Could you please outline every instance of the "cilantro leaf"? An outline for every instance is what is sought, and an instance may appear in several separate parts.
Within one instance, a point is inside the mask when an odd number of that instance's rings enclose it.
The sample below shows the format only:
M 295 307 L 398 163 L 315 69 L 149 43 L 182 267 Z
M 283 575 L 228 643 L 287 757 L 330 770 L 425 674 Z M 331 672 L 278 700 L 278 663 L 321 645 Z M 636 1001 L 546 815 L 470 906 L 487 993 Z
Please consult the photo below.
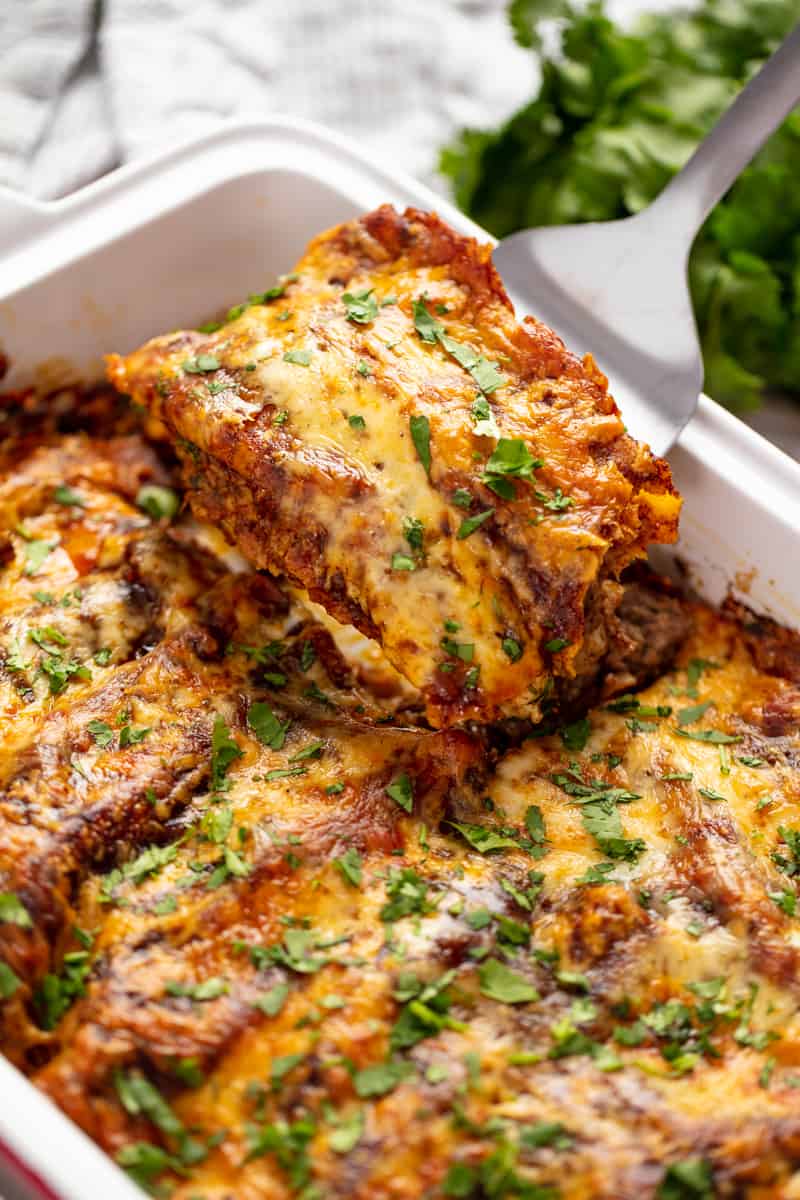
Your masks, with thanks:
M 468 537 L 477 529 L 493 516 L 496 509 L 490 508 L 480 513 L 463 520 L 456 534 L 458 540 L 463 540 Z
M 412 1068 L 404 1062 L 392 1060 L 388 1062 L 379 1063 L 363 1068 L 355 1073 L 353 1077 L 353 1082 L 357 1095 L 362 1098 L 380 1097 L 395 1089 L 410 1073 Z
M 497 959 L 491 958 L 480 966 L 479 971 L 480 990 L 483 995 L 503 1003 L 514 1004 L 531 1002 L 539 999 L 539 994 L 535 987 L 526 979 Z
M 220 368 L 221 362 L 213 354 L 203 353 L 195 357 L 185 360 L 182 364 L 182 368 L 185 373 L 194 374 L 200 374 L 213 372 Z
M 263 994 L 254 1002 L 254 1006 L 268 1016 L 274 1016 L 278 1014 L 284 1006 L 289 994 L 289 986 L 285 983 L 279 983 Z
M 412 301 L 412 312 L 415 329 L 422 341 L 432 344 L 436 343 L 439 331 L 444 327 L 433 317 L 426 306 L 424 298 Z
M 288 363 L 308 367 L 312 359 L 312 350 L 300 349 L 286 351 L 283 356 L 283 360 Z
M 13 924 L 22 928 L 32 928 L 33 923 L 26 907 L 16 894 L 8 892 L 0 892 L 0 923 Z
M 430 425 L 427 417 L 423 415 L 410 416 L 409 423 L 411 437 L 418 456 L 426 472 L 430 477 L 431 463 L 430 436 Z
M 492 437 L 496 439 L 500 437 L 500 431 L 493 413 L 487 399 L 482 395 L 475 400 L 472 406 L 471 414 L 475 422 L 473 433 L 479 437 Z
M 656 1200 L 714 1200 L 715 1193 L 711 1165 L 703 1158 L 690 1158 L 671 1165 L 667 1168 L 656 1193 Z
M 387 795 L 401 808 L 408 813 L 412 813 L 414 797 L 412 783 L 407 773 L 402 773 L 389 785 L 385 789 Z
M 250 705 L 247 715 L 248 724 L 262 744 L 274 750 L 282 750 L 287 733 L 291 723 L 290 719 L 282 724 L 266 702 L 257 701 Z
M 469 845 L 483 854 L 508 848 L 518 848 L 518 843 L 515 839 L 486 827 L 476 824 L 449 821 L 448 824 L 459 832 Z
M 211 763 L 211 778 L 212 790 L 217 791 L 226 789 L 226 782 L 225 777 L 230 766 L 238 758 L 242 757 L 244 753 L 230 736 L 230 732 L 222 715 L 216 714 L 212 731 L 211 748 L 212 752 Z
M 349 847 L 342 856 L 333 860 L 333 864 L 339 871 L 344 879 L 353 887 L 360 887 L 362 879 L 362 860 L 360 855 L 354 847 Z
M 136 498 L 136 504 L 154 519 L 170 519 L 176 515 L 180 506 L 180 499 L 178 495 L 173 489 L 155 485 L 145 485 L 139 489 Z
M 57 503 L 67 506 L 85 507 L 85 501 L 82 496 L 67 485 L 61 484 L 56 487 L 53 492 L 53 500 Z
M 672 732 L 676 735 L 686 739 L 718 745 L 725 745 L 737 743 L 742 741 L 742 736 L 738 735 L 730 735 L 715 729 L 701 730 L 692 732 L 683 728 L 675 728 Z
M 11 997 L 21 985 L 22 982 L 12 969 L 0 958 L 0 999 L 7 999 Z
M 378 304 L 373 295 L 374 289 L 370 289 L 357 293 L 346 292 L 342 298 L 346 311 L 347 319 L 357 324 L 366 324 L 373 320 L 378 314 Z
M 114 736 L 114 732 L 106 722 L 95 719 L 90 721 L 87 726 L 87 730 L 92 736 L 97 746 L 103 748 L 107 747 L 112 743 Z
M 575 751 L 583 751 L 591 735 L 591 724 L 589 718 L 585 717 L 561 728 L 560 733 L 561 740 L 567 749 Z
M 700 719 L 711 705 L 714 701 L 709 700 L 679 710 L 676 717 L 679 726 L 684 726 L 693 723 Z
M 40 539 L 26 539 L 24 546 L 25 563 L 24 572 L 25 576 L 35 576 L 38 571 L 55 547 L 55 543 Z

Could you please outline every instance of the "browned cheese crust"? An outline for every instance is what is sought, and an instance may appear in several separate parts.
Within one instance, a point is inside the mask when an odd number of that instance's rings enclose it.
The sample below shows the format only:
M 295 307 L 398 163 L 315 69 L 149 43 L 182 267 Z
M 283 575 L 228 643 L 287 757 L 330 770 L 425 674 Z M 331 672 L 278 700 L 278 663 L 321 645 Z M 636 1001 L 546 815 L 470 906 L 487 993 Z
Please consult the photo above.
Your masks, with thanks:
M 236 310 L 214 333 L 180 332 L 157 338 L 127 357 L 110 356 L 109 378 L 165 425 L 183 463 L 189 501 L 196 515 L 223 529 L 254 565 L 291 576 L 334 616 L 380 642 L 389 660 L 425 697 L 429 721 L 436 726 L 514 715 L 536 718 L 551 682 L 584 673 L 606 653 L 620 570 L 654 541 L 674 541 L 679 507 L 667 465 L 627 435 L 605 379 L 589 356 L 581 363 L 549 328 L 529 317 L 519 322 L 490 259 L 491 248 L 457 234 L 431 213 L 384 207 L 315 238 L 293 272 L 280 285 Z
M 372 656 L 355 658 L 303 602 L 250 569 L 215 535 L 184 516 L 153 518 L 134 502 L 142 484 L 174 487 L 170 468 L 126 419 L 73 434 L 19 410 L 2 423 L 0 454 L 0 1046 L 36 1084 L 151 1192 L 181 1200 L 447 1200 L 708 1200 L 796 1200 L 800 1178 L 800 983 L 796 885 L 800 877 L 798 637 L 738 609 L 723 616 L 641 578 L 627 587 L 607 668 L 620 687 L 657 674 L 650 686 L 501 752 L 489 736 L 422 728 L 416 696 Z

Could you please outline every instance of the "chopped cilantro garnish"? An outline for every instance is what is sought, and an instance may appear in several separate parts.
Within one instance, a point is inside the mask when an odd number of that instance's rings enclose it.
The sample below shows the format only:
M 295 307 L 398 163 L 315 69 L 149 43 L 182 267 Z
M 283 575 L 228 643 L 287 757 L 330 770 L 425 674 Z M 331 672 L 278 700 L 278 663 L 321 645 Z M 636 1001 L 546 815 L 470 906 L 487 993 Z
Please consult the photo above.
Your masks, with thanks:
M 185 373 L 194 374 L 198 374 L 209 373 L 217 370 L 221 367 L 221 363 L 216 356 L 206 353 L 202 353 L 194 358 L 185 359 L 182 364 L 182 368 Z
M 614 862 L 601 862 L 589 866 L 583 876 L 579 877 L 575 882 L 580 885 L 588 885 L 601 884 L 615 881 L 609 878 L 615 867 Z
M 514 500 L 515 494 L 512 479 L 531 479 L 535 470 L 544 464 L 542 460 L 534 459 L 522 439 L 500 438 L 487 464 L 481 479 L 488 487 L 503 499 Z
M 534 843 L 539 844 L 543 844 L 546 839 L 546 832 L 544 819 L 540 807 L 536 805 L 531 805 L 527 807 L 525 815 L 525 826 L 529 836 Z
M 428 310 L 423 296 L 411 304 L 415 328 L 421 339 L 426 343 L 433 344 L 438 342 L 471 376 L 481 391 L 487 395 L 508 382 L 493 364 L 471 347 L 460 343 L 447 334 L 445 327 L 432 316 Z
M 489 508 L 481 513 L 463 520 L 456 535 L 460 541 L 468 537 L 477 529 L 487 521 L 495 512 L 495 508 Z
M 464 919 L 471 929 L 478 931 L 488 927 L 491 923 L 492 919 L 492 915 L 487 908 L 477 908 L 466 914 Z
M 690 660 L 687 669 L 687 685 L 686 694 L 693 698 L 697 698 L 697 684 L 704 671 L 708 670 L 717 669 L 719 664 L 711 660 L 707 660 L 700 658 L 694 658 Z
M 656 1200 L 714 1200 L 715 1194 L 711 1165 L 703 1158 L 687 1158 L 680 1162 L 674 1163 L 667 1168 L 656 1193 Z
M 474 658 L 475 647 L 473 643 L 459 643 L 450 638 L 442 638 L 440 644 L 445 653 L 462 661 L 468 663 L 472 662 Z
M 158 874 L 162 869 L 176 858 L 179 843 L 175 842 L 164 846 L 150 846 L 140 853 L 136 858 L 120 867 L 115 868 L 101 880 L 99 899 L 101 903 L 114 903 L 116 889 L 123 881 L 129 881 L 138 886 L 147 878 Z
M 354 887 L 360 887 L 362 878 L 362 862 L 360 854 L 354 847 L 349 847 L 342 856 L 333 860 L 334 865 L 346 881 Z
M 554 512 L 562 512 L 572 506 L 575 502 L 572 497 L 564 494 L 559 486 L 557 487 L 553 495 L 549 497 L 540 491 L 536 490 L 534 492 L 537 500 L 548 510 Z
M 472 497 L 469 491 L 465 489 L 456 489 L 451 496 L 452 503 L 458 507 L 464 509 L 469 509 L 472 502 Z
M 459 832 L 464 839 L 475 849 L 484 854 L 494 851 L 509 848 L 519 848 L 518 840 L 489 828 L 476 824 L 451 821 L 447 823 Z
M 678 725 L 683 726 L 691 724 L 700 719 L 711 705 L 714 701 L 708 700 L 692 706 L 684 708 L 678 711 L 676 718 Z
M 501 647 L 504 652 L 513 664 L 517 662 L 521 659 L 523 653 L 523 646 L 513 637 L 508 636 L 502 639 Z
M 561 740 L 567 749 L 580 752 L 584 749 L 591 735 L 591 723 L 587 716 L 561 728 L 560 733 Z
M 500 432 L 487 398 L 483 395 L 475 400 L 472 406 L 471 414 L 475 423 L 473 431 L 476 436 L 499 438 Z
M 52 645 L 66 646 L 68 639 L 58 630 L 52 626 L 48 625 L 35 629 L 29 629 L 29 638 L 40 648 L 52 653 Z
M 15 893 L 7 892 L 0 892 L 0 923 L 12 924 L 22 928 L 32 928 L 33 924 L 29 912 L 23 903 Z
M 77 997 L 85 993 L 85 983 L 90 969 L 89 952 L 81 950 L 64 954 L 61 975 L 48 973 L 43 978 L 34 995 L 34 1003 L 41 1026 L 46 1030 L 52 1030 Z
M 393 780 L 385 789 L 387 795 L 397 803 L 402 809 L 408 813 L 412 812 L 414 799 L 412 783 L 409 777 L 406 773 L 402 773 Z
M 168 1170 L 176 1170 L 182 1173 L 184 1169 L 180 1160 L 159 1146 L 146 1142 L 135 1142 L 125 1146 L 116 1154 L 116 1162 L 122 1167 L 135 1183 L 141 1186 L 143 1190 L 152 1193 L 157 1177 Z
M 378 304 L 373 295 L 374 289 L 370 289 L 357 293 L 345 292 L 342 298 L 346 311 L 347 319 L 357 324 L 366 324 L 373 320 L 378 314 Z
M 329 1145 L 334 1152 L 340 1154 L 349 1153 L 358 1143 L 364 1131 L 365 1125 L 365 1116 L 362 1109 L 355 1109 L 349 1114 L 337 1119 L 336 1125 L 329 1135 Z
M 185 997 L 197 1002 L 210 1001 L 228 993 L 230 987 L 225 980 L 215 976 L 197 983 L 184 984 L 179 981 L 167 981 L 165 985 L 165 991 L 168 995 L 176 997 Z
M 785 888 L 778 892 L 767 892 L 769 898 L 788 916 L 795 916 L 797 912 L 797 896 L 793 889 Z
M 276 751 L 282 749 L 291 721 L 281 723 L 266 702 L 257 701 L 250 705 L 247 715 L 248 724 L 262 744 Z
M 288 363 L 308 367 L 312 359 L 312 351 L 305 349 L 299 349 L 286 351 L 283 356 L 283 360 Z
M 151 727 L 142 727 L 138 729 L 134 729 L 131 725 L 127 724 L 120 729 L 119 740 L 120 748 L 138 744 L 144 740 L 151 731 Z
M 19 978 L 7 963 L 0 959 L 0 999 L 7 999 L 11 997 L 21 985 L 21 981 Z
M 418 565 L 417 561 L 409 555 L 403 552 L 396 552 L 392 555 L 391 564 L 392 570 L 410 572 L 416 570 Z
M 85 507 L 85 501 L 82 496 L 67 485 L 61 484 L 56 487 L 53 492 L 53 500 L 58 503 L 67 506 Z
M 422 521 L 417 518 L 406 516 L 403 522 L 403 534 L 411 549 L 416 552 L 421 552 L 423 548 L 424 534 L 424 526 Z
M 691 740 L 719 745 L 725 745 L 737 743 L 742 741 L 741 735 L 731 735 L 715 729 L 701 730 L 693 732 L 682 728 L 675 728 L 671 731 L 676 735 Z
M 220 845 L 226 841 L 231 831 L 233 820 L 233 814 L 230 808 L 226 806 L 215 805 L 206 809 L 201 822 L 201 831 L 212 843 Z
M 428 418 L 422 414 L 409 417 L 409 425 L 411 437 L 417 454 L 426 472 L 430 477 L 431 465 L 430 432 L 430 426 Z
M 308 1145 L 315 1132 L 315 1126 L 312 1118 L 305 1118 L 289 1124 L 282 1120 L 260 1128 L 251 1125 L 246 1128 L 248 1147 L 247 1161 L 271 1153 L 281 1168 L 286 1173 L 292 1192 L 298 1194 L 306 1189 L 311 1173 L 311 1166 L 308 1155 Z
M 316 660 L 316 650 L 313 642 L 309 640 L 303 641 L 300 657 L 300 666 L 302 671 L 308 671 Z
M 230 736 L 230 732 L 222 715 L 216 714 L 212 731 L 211 748 L 212 752 L 211 763 L 211 783 L 213 791 L 226 790 L 226 774 L 232 763 L 244 753 Z
M 322 755 L 325 745 L 324 740 L 318 740 L 310 744 L 289 757 L 289 762 L 293 763 L 310 759 L 319 759 Z
M 536 988 L 526 979 L 495 958 L 490 958 L 479 967 L 480 990 L 483 995 L 503 1003 L 514 1004 L 531 1002 L 539 999 L 539 994 Z
M 355 430 L 363 431 L 366 427 L 366 422 L 364 417 L 359 414 L 351 414 L 348 418 L 349 425 Z
M 24 547 L 25 563 L 24 572 L 25 576 L 34 576 L 55 547 L 56 543 L 38 539 L 26 539 Z
M 39 669 L 48 677 L 50 694 L 58 694 L 65 688 L 70 679 L 75 678 L 86 680 L 91 679 L 91 671 L 75 660 L 64 661 L 60 654 L 52 654 L 40 663 Z
M 145 485 L 139 489 L 136 498 L 136 504 L 154 519 L 170 519 L 176 515 L 180 506 L 180 500 L 178 495 L 173 489 L 155 485 Z
M 571 645 L 570 641 L 561 637 L 557 637 L 548 640 L 544 644 L 544 649 L 551 653 L 557 653 L 565 649 Z
M 285 1004 L 289 994 L 289 986 L 285 983 L 279 983 L 260 996 L 254 1002 L 254 1006 L 268 1016 L 274 1016 L 278 1014 Z
M 394 1060 L 376 1064 L 358 1070 L 353 1077 L 353 1084 L 358 1096 L 362 1098 L 380 1097 L 395 1089 L 412 1071 L 410 1065 L 398 1060 Z
M 386 885 L 386 891 L 389 898 L 380 911 L 381 920 L 387 923 L 392 923 L 412 914 L 425 915 L 434 911 L 436 906 L 428 898 L 428 883 L 411 868 L 391 869 Z
M 114 737 L 113 731 L 107 723 L 100 720 L 91 720 L 87 726 L 87 730 L 92 736 L 95 742 L 99 747 L 104 748 L 110 745 Z
M 701 795 L 708 800 L 717 802 L 726 801 L 726 797 L 712 789 L 704 787 L 699 787 L 698 790 Z

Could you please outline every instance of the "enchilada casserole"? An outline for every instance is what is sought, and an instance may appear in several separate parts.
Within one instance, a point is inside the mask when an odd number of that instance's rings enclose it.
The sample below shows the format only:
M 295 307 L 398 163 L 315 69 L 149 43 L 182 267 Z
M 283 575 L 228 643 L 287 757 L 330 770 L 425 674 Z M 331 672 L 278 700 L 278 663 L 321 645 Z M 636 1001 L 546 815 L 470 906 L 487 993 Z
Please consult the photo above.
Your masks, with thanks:
M 800 874 L 800 638 L 731 604 L 716 612 L 641 568 L 624 572 L 591 650 L 537 700 L 535 725 L 501 703 L 504 721 L 435 728 L 461 710 L 432 699 L 430 680 L 338 624 L 290 579 L 262 575 L 189 510 L 183 478 L 198 510 L 240 534 L 226 507 L 230 475 L 218 473 L 204 439 L 209 389 L 203 379 L 193 438 L 174 461 L 160 426 L 110 391 L 5 398 L 0 421 L 0 1049 L 151 1194 L 183 1200 L 556 1200 L 796 1199 L 800 1194 L 800 1046 L 797 891 Z M 663 469 L 647 464 L 635 479 L 613 457 L 636 458 L 609 408 L 613 448 L 580 468 L 628 480 L 627 506 L 651 508 L 640 489 L 674 504 Z M 213 351 L 187 335 L 181 349 L 144 352 L 166 367 L 157 415 L 180 437 L 171 362 Z M 565 486 L 543 469 L 536 489 L 552 499 Z M 549 513 L 516 479 L 519 507 Z M 441 634 L 462 645 L 479 634 L 445 627 Z M 444 436 L 431 418 L 431 463 Z M 244 322 L 242 354 L 257 331 Z M 307 477 L 309 505 L 320 480 Z

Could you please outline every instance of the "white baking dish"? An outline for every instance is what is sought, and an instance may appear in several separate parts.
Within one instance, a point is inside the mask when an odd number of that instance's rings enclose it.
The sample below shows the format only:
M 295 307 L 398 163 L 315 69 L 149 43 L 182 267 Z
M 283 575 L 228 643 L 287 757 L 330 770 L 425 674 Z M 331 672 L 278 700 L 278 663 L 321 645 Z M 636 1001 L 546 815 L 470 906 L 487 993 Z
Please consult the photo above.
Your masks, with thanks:
M 291 265 L 313 233 L 385 201 L 435 209 L 457 229 L 484 238 L 488 236 L 439 197 L 406 176 L 365 159 L 354 145 L 312 125 L 285 118 L 237 125 L 151 160 L 123 169 L 66 200 L 40 206 L 0 192 L 0 347 L 13 364 L 3 387 L 97 376 L 104 351 L 128 350 L 153 333 L 201 321 L 252 292 L 262 290 Z M 706 398 L 670 457 L 678 486 L 686 498 L 679 555 L 690 567 L 693 581 L 708 600 L 718 603 L 729 588 L 758 610 L 800 626 L 800 466 Z M 64 1200 L 129 1200 L 141 1194 L 112 1163 L 6 1061 L 0 1059 L 0 1186 L 7 1200 L 31 1197 Z M 602 346 L 595 354 L 602 368 Z

